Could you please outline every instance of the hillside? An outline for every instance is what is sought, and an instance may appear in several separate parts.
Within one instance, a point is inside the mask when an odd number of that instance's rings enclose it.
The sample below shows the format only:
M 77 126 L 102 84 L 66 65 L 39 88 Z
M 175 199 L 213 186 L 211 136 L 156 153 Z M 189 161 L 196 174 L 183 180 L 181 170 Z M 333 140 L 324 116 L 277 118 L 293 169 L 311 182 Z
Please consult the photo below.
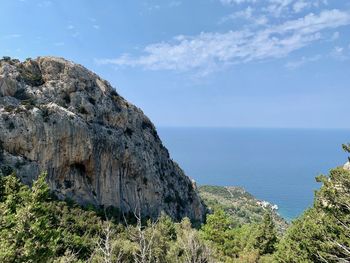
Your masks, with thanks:
M 30 185 L 40 172 L 48 172 L 47 180 L 52 191 L 61 199 L 70 198 L 82 205 L 113 206 L 123 213 L 133 213 L 139 209 L 143 216 L 157 218 L 163 210 L 176 221 L 186 216 L 197 221 L 202 221 L 205 213 L 205 209 L 191 181 L 176 163 L 172 161 L 167 150 L 163 145 L 152 122 L 145 116 L 141 110 L 127 101 L 116 92 L 109 83 L 82 66 L 61 58 L 51 57 L 40 57 L 36 59 L 28 59 L 24 62 L 6 57 L 0 61 L 0 141 L 1 171 L 5 175 L 15 172 L 23 183 Z
M 252 195 L 240 187 L 229 186 L 231 187 L 213 186 L 206 185 L 199 187 L 199 191 L 200 195 L 210 210 L 214 210 L 218 208 L 222 209 L 236 221 L 240 224 L 253 223 L 258 223 L 262 221 L 266 210 L 271 210 L 272 212 L 273 218 L 280 232 L 284 232 L 288 225 L 286 221 L 280 216 L 271 204 L 265 203 L 257 199 Z

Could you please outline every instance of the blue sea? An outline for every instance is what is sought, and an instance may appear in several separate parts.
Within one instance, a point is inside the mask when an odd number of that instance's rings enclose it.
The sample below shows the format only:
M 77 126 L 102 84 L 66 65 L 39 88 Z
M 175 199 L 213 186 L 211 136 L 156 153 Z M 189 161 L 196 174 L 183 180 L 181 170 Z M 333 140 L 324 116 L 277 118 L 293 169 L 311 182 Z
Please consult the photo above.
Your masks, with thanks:
M 287 220 L 294 219 L 313 203 L 314 191 L 321 186 L 314 180 L 318 174 L 326 174 L 330 168 L 345 164 L 347 157 L 340 144 L 350 142 L 350 130 L 264 129 L 218 128 L 158 128 L 159 135 L 168 149 L 173 160 L 177 161 L 188 176 L 196 180 L 197 184 L 201 185 L 205 184 L 227 186 L 241 186 L 258 198 L 278 205 L 280 214 Z

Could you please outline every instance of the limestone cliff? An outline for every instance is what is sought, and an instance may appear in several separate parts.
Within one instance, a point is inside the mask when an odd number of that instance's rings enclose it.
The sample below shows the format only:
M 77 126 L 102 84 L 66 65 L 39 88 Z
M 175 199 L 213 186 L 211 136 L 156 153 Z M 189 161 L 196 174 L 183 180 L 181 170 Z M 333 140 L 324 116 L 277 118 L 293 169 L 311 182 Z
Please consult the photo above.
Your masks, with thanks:
M 143 215 L 155 217 L 162 211 L 177 219 L 187 216 L 193 219 L 203 220 L 204 207 L 192 182 L 169 156 L 167 149 L 163 146 L 154 126 L 142 111 L 122 98 L 109 83 L 81 66 L 60 58 L 50 57 L 40 57 L 34 60 L 29 59 L 24 62 L 5 58 L 0 61 L 0 162 L 2 175 L 14 170 L 23 182 L 30 185 L 41 171 L 47 171 L 49 184 L 53 192 L 60 198 L 70 197 L 79 203 L 118 207 L 122 212 L 131 212 L 140 207 Z

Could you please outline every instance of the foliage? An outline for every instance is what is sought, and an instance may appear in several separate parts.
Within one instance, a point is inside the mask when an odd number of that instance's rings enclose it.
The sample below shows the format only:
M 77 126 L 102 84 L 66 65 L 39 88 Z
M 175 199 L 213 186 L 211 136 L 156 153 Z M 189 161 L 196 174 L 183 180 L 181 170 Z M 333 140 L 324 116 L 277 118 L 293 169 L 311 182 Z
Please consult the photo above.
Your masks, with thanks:
M 0 262 L 6 263 L 15 262 L 105 262 L 191 262 L 198 263 L 211 262 L 211 254 L 209 248 L 199 235 L 198 231 L 191 226 L 190 220 L 186 218 L 180 223 L 174 223 L 167 215 L 161 215 L 156 222 L 148 221 L 144 224 L 140 215 L 135 214 L 136 223 L 130 225 L 127 221 L 123 224 L 117 223 L 115 219 L 110 220 L 108 216 L 114 212 L 105 210 L 103 217 L 98 211 L 82 208 L 71 202 L 59 201 L 51 195 L 46 180 L 46 174 L 40 175 L 31 188 L 21 183 L 14 174 L 0 177 Z
M 201 191 L 215 208 L 212 214 L 208 214 L 206 221 L 199 229 L 193 228 L 189 219 L 185 218 L 179 223 L 173 222 L 169 216 L 163 214 L 155 221 L 144 221 L 140 213 L 124 217 L 124 222 L 117 221 L 121 214 L 115 209 L 96 210 L 92 207 L 83 208 L 70 201 L 59 201 L 52 195 L 46 182 L 46 174 L 42 174 L 33 183 L 31 188 L 22 184 L 14 174 L 0 176 L 0 262 L 8 263 L 13 262 L 79 262 L 110 263 L 114 262 L 199 263 L 222 262 L 230 263 L 243 262 L 249 263 L 288 262 L 292 263 L 307 262 L 350 262 L 350 171 L 340 168 L 329 171 L 329 175 L 316 177 L 323 185 L 316 193 L 313 207 L 305 211 L 303 215 L 294 221 L 282 237 L 277 231 L 275 214 L 269 209 L 262 209 L 263 214 L 260 220 L 256 219 L 249 223 L 236 219 L 229 207 L 229 201 L 239 199 L 242 205 L 242 198 L 252 201 L 256 200 L 242 189 L 235 190 L 219 187 L 206 187 Z M 210 195 L 217 196 L 220 202 L 224 200 L 222 206 L 209 198 Z
M 171 247 L 165 262 L 174 262 L 178 263 L 182 262 L 201 263 L 206 263 L 213 262 L 212 253 L 210 248 L 207 243 L 203 241 L 198 232 L 198 231 L 192 228 L 190 220 L 188 218 L 184 218 L 180 224 L 176 224 L 176 229 L 177 237 L 175 241 Z
M 102 226 L 102 222 L 95 212 L 82 210 L 79 206 L 56 200 L 51 196 L 48 185 L 45 181 L 46 175 L 42 174 L 33 184 L 31 188 L 24 185 L 12 174 L 1 179 L 0 220 L 0 262 L 50 262 L 73 256 L 77 259 L 85 260 L 89 258 L 94 249 L 94 243 L 98 238 L 98 234 Z
M 323 251 L 320 256 L 330 261 L 342 260 L 350 261 L 350 171 L 341 168 L 331 170 L 329 176 L 320 176 L 316 179 L 323 184 L 322 188 L 317 192 L 315 206 L 316 208 L 324 213 L 325 223 L 324 225 L 326 229 L 327 234 L 326 238 L 327 250 Z
M 295 221 L 284 237 L 279 246 L 276 256 L 276 260 L 283 262 L 350 262 L 350 256 L 350 172 L 342 168 L 331 170 L 329 176 L 320 176 L 316 179 L 323 184 L 321 188 L 316 194 L 314 206 L 303 214 L 300 218 Z
M 277 242 L 277 234 L 273 220 L 270 212 L 266 212 L 264 216 L 263 221 L 262 223 L 258 225 L 256 233 L 255 238 L 254 248 L 258 250 L 260 255 L 271 254 L 275 251 L 275 246 Z
M 259 204 L 257 199 L 243 189 L 239 187 L 233 187 L 211 186 L 206 185 L 206 186 L 199 186 L 199 192 L 202 198 L 211 210 L 215 210 L 220 209 L 224 210 L 237 224 L 258 223 L 263 220 L 264 214 L 266 209 Z M 266 207 L 271 210 L 274 222 L 275 223 L 279 233 L 283 233 L 288 226 L 287 222 L 282 218 L 273 210 L 272 210 L 270 205 Z
M 203 238 L 209 242 L 215 253 L 215 258 L 223 262 L 256 262 L 264 255 L 271 255 L 275 250 L 275 245 L 277 242 L 277 233 L 270 212 L 266 212 L 264 219 L 260 224 L 246 224 L 242 226 L 237 226 L 229 215 L 222 210 L 216 210 L 213 215 L 208 215 L 206 224 L 202 226 L 201 233 Z
M 45 175 L 40 176 L 33 186 L 31 190 L 27 187 L 23 186 L 16 177 L 13 175 L 4 178 L 2 181 L 3 185 L 3 190 L 1 198 L 0 211 L 0 241 L 0 258 L 1 262 L 44 262 L 47 258 L 51 258 L 56 252 L 58 248 L 58 239 L 61 229 L 53 227 L 53 222 L 56 221 L 55 215 L 48 212 L 51 207 L 45 203 L 49 197 L 49 189 L 45 181 Z
M 350 153 L 350 143 L 346 143 L 348 144 L 343 144 L 342 146 L 343 150 L 349 153 Z

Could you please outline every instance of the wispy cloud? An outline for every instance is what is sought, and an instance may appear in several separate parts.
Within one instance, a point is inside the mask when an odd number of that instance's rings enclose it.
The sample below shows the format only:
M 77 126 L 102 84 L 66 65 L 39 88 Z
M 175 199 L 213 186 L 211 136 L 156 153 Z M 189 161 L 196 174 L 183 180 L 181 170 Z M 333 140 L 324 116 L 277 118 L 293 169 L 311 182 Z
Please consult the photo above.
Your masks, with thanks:
M 213 71 L 224 66 L 255 61 L 284 57 L 293 52 L 321 39 L 322 37 L 322 31 L 350 24 L 350 13 L 338 10 L 325 10 L 317 15 L 311 13 L 299 19 L 289 20 L 280 24 L 270 25 L 265 28 L 256 30 L 247 29 L 238 31 L 231 31 L 224 33 L 209 32 L 193 36 L 177 36 L 172 41 L 156 43 L 146 46 L 140 56 L 132 56 L 128 54 L 124 54 L 117 58 L 113 59 L 100 59 L 98 63 L 115 65 L 120 66 L 141 67 L 145 69 L 156 70 L 173 70 L 180 71 L 197 70 L 207 72 Z
M 291 13 L 298 13 L 313 7 L 318 8 L 323 5 L 324 6 L 328 4 L 328 0 L 311 0 L 313 1 L 307 0 L 262 0 L 264 1 L 258 0 L 219 0 L 225 6 L 238 6 L 245 5 L 249 4 L 258 7 L 262 14 L 268 15 L 268 14 L 275 17 L 279 17 L 287 15 L 287 16 Z
M 38 3 L 38 7 L 42 8 L 49 7 L 53 4 L 52 1 L 46 0 L 47 1 L 42 1 Z
M 333 33 L 331 39 L 331 41 L 335 41 L 335 40 L 339 39 L 340 35 L 341 34 L 337 31 Z
M 268 21 L 267 17 L 264 15 L 258 15 L 254 13 L 255 10 L 250 6 L 249 5 L 246 9 L 239 11 L 233 13 L 220 19 L 219 23 L 221 24 L 231 20 L 242 19 L 246 20 L 252 23 L 254 24 L 252 25 L 263 25 L 267 23 Z
M 73 38 L 77 38 L 80 34 L 75 26 L 71 24 L 69 24 L 66 28 L 70 33 Z
M 341 60 L 342 61 L 350 59 L 350 50 L 344 47 L 336 46 L 336 48 L 335 46 L 331 52 L 330 51 L 330 56 L 335 59 L 337 60 Z
M 5 35 L 4 34 L 3 39 L 11 39 L 23 37 L 22 36 L 21 34 L 8 34 L 10 35 Z
M 181 5 L 183 3 L 180 1 L 171 1 L 168 6 L 171 7 L 177 7 Z
M 220 0 L 222 4 L 227 5 L 237 4 L 248 3 L 254 3 L 258 1 L 256 0 Z
M 315 62 L 321 59 L 323 57 L 320 55 L 314 55 L 316 56 L 307 57 L 303 57 L 297 60 L 291 61 L 285 64 L 285 67 L 292 70 L 296 69 L 308 63 Z
M 294 12 L 298 13 L 300 12 L 311 5 L 311 3 L 309 2 L 304 1 L 306 0 L 298 0 L 300 1 L 296 1 L 293 5 L 293 8 Z
M 144 2 L 145 9 L 150 12 L 157 11 L 159 11 L 161 9 L 161 5 L 157 4 L 150 3 L 146 2 L 145 4 Z

